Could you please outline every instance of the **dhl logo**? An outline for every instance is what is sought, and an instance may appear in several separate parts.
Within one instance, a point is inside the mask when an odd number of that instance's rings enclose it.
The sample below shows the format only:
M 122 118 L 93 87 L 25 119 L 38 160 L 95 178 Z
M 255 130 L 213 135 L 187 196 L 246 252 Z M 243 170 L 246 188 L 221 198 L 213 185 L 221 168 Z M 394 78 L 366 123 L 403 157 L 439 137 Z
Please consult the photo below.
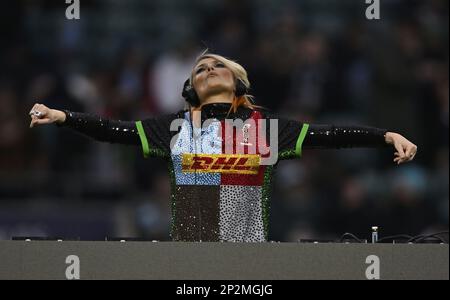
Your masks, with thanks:
M 260 164 L 260 156 L 256 154 L 199 154 L 185 153 L 182 157 L 182 171 L 186 173 L 192 173 L 196 172 L 205 173 L 217 173 L 240 174 L 257 174 Z

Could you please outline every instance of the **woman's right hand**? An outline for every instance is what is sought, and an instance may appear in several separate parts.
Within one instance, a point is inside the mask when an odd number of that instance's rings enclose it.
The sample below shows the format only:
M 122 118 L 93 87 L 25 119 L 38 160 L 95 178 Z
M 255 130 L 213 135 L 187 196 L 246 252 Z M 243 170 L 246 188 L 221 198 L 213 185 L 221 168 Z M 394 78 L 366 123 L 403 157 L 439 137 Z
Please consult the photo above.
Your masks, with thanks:
M 64 112 L 59 110 L 51 109 L 42 104 L 36 103 L 31 110 L 29 114 L 31 118 L 30 128 L 34 127 L 36 125 L 56 123 L 62 123 L 66 120 L 66 116 Z

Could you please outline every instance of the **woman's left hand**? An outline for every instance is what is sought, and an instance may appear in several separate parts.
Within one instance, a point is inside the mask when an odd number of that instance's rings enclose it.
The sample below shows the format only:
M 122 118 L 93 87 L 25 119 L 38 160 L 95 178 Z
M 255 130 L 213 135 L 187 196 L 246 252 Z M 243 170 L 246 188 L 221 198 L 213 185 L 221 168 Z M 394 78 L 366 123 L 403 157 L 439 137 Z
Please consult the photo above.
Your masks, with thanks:
M 387 132 L 385 135 L 385 139 L 386 143 L 391 144 L 395 147 L 396 151 L 395 153 L 395 157 L 393 161 L 399 164 L 413 160 L 417 152 L 417 146 L 401 135 L 397 133 L 391 132 Z

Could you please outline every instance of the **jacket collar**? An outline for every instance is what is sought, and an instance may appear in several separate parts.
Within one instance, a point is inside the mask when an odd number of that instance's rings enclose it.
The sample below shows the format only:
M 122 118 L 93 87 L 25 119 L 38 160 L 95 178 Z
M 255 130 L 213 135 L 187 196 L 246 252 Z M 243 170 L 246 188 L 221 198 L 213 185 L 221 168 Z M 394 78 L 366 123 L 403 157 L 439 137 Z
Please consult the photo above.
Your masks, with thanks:
M 226 118 L 227 114 L 230 112 L 230 116 L 233 114 L 230 111 L 232 105 L 231 103 L 209 103 L 202 106 L 201 111 L 202 115 L 202 119 L 206 119 L 215 118 L 220 120 L 221 119 Z

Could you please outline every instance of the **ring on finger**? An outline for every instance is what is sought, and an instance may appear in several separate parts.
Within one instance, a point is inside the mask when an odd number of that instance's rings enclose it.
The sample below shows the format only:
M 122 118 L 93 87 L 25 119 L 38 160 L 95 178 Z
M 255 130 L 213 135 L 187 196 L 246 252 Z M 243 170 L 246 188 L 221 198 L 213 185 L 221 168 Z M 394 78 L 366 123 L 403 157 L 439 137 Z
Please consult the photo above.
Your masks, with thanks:
M 42 114 L 42 112 L 33 110 L 31 113 L 30 111 L 30 115 L 35 115 L 33 116 L 40 117 Z

